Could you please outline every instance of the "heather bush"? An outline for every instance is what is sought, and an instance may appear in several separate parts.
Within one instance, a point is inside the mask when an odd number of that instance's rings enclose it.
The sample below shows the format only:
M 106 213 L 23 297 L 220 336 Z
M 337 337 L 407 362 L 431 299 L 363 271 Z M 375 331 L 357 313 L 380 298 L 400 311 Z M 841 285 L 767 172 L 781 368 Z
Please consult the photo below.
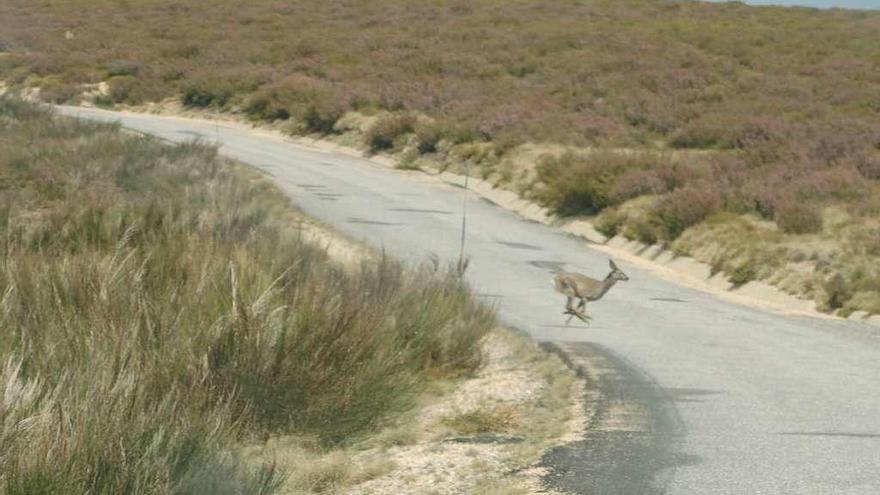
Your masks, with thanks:
M 677 189 L 658 200 L 654 210 L 663 230 L 662 238 L 669 240 L 676 238 L 687 228 L 700 222 L 722 207 L 722 199 L 720 194 L 710 183 L 704 182 Z
M 108 78 L 117 77 L 136 77 L 140 71 L 140 64 L 133 61 L 117 61 L 108 62 L 105 67 L 106 74 Z
M 66 103 L 72 100 L 82 92 L 77 85 L 67 83 L 54 79 L 50 79 L 43 82 L 40 87 L 40 99 L 46 102 L 53 103 Z
M 390 114 L 379 117 L 376 121 L 365 133 L 364 140 L 366 144 L 372 152 L 376 152 L 393 148 L 398 137 L 413 132 L 416 122 L 416 118 L 411 114 Z
M 661 171 L 671 167 L 667 157 L 649 152 L 635 152 L 597 151 L 582 155 L 568 153 L 559 157 L 545 156 L 537 165 L 537 176 L 543 187 L 536 195 L 537 199 L 560 215 L 595 214 L 607 207 L 615 205 L 638 195 L 664 191 L 676 184 L 675 174 L 665 174 Z
M 420 120 L 414 125 L 414 129 L 418 152 L 424 154 L 438 152 L 438 146 L 441 140 L 447 139 L 456 144 L 467 141 L 468 140 L 460 140 L 456 139 L 454 127 L 445 122 Z
M 184 105 L 194 107 L 211 107 L 209 106 L 223 107 L 235 94 L 233 86 L 226 81 L 219 79 L 206 79 L 195 81 L 187 82 L 182 89 L 182 101 Z
M 254 119 L 271 121 L 276 120 L 285 120 L 292 117 L 302 125 L 302 131 L 308 133 L 330 134 L 334 132 L 334 126 L 340 117 L 345 113 L 348 103 L 343 96 L 334 92 L 332 85 L 320 80 L 306 76 L 292 76 L 280 81 L 263 86 L 247 99 L 243 109 Z
M 110 78 L 107 82 L 108 86 L 108 97 L 112 103 L 116 103 L 139 104 L 149 100 L 154 96 L 144 82 L 132 76 L 118 76 Z
M 824 274 L 821 273 L 817 275 L 820 296 L 819 303 L 819 308 L 827 312 L 834 311 L 843 308 L 846 304 L 854 295 L 852 285 L 848 283 L 842 274 L 838 273 Z
M 626 216 L 619 211 L 613 208 L 609 208 L 604 210 L 594 219 L 593 223 L 595 227 L 600 233 L 609 238 L 616 236 L 620 232 L 621 228 L 626 222 Z
M 179 92 L 193 105 L 217 105 L 231 98 L 218 82 L 204 84 L 205 73 L 272 73 L 271 82 L 294 76 L 324 83 L 328 94 L 350 111 L 360 101 L 387 111 L 410 110 L 461 123 L 489 138 L 512 142 L 552 141 L 579 145 L 638 146 L 656 143 L 684 147 L 736 149 L 748 153 L 763 146 L 762 152 L 751 155 L 767 164 L 777 146 L 817 142 L 817 156 L 836 157 L 876 143 L 877 115 L 874 96 L 880 90 L 874 61 L 877 45 L 875 13 L 687 3 L 670 8 L 661 2 L 577 2 L 555 5 L 475 1 L 464 16 L 445 4 L 404 5 L 397 0 L 351 5 L 340 0 L 304 2 L 298 9 L 280 8 L 275 1 L 257 0 L 246 3 L 218 0 L 207 9 L 194 0 L 115 4 L 90 0 L 73 3 L 13 0 L 0 4 L 0 31 L 7 50 L 0 64 L 4 80 L 20 67 L 39 76 L 57 76 L 76 83 L 84 70 L 112 76 L 135 76 L 161 96 Z M 235 100 L 245 101 L 262 87 L 235 84 Z M 59 39 L 58 25 L 76 26 L 74 40 Z M 300 111 L 278 104 L 300 120 L 311 105 L 303 104 Z M 197 12 L 198 23 L 180 12 Z M 512 26 L 508 19 L 532 19 Z
M 774 211 L 774 218 L 776 223 L 783 232 L 794 234 L 803 234 L 819 232 L 823 226 L 821 208 L 814 204 L 807 201 L 789 197 L 783 200 L 777 201 Z

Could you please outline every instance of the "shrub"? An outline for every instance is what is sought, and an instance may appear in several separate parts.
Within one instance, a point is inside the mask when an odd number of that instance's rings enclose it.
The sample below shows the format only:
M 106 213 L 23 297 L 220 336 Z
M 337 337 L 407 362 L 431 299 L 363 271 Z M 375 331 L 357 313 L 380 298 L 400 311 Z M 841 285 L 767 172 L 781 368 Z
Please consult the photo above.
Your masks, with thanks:
M 330 134 L 335 133 L 335 124 L 344 114 L 346 109 L 342 103 L 330 97 L 326 97 L 321 99 L 316 99 L 314 103 L 310 105 L 302 118 L 307 130 L 314 133 L 325 134 Z
M 700 222 L 719 209 L 722 205 L 721 195 L 714 187 L 704 182 L 686 186 L 670 193 L 659 200 L 655 207 L 655 213 L 663 229 L 663 238 L 668 240 L 675 239 L 687 228 Z
M 414 125 L 414 130 L 416 138 L 418 152 L 422 154 L 433 153 L 437 151 L 437 146 L 440 141 L 452 133 L 446 124 L 434 121 L 429 122 L 419 121 Z
M 821 209 L 814 204 L 792 198 L 777 201 L 774 211 L 774 217 L 777 224 L 783 232 L 794 234 L 803 234 L 819 232 L 822 228 L 823 223 L 822 218 Z
M 62 82 L 56 79 L 49 79 L 40 84 L 40 99 L 47 102 L 59 104 L 68 102 L 80 95 L 81 91 L 78 85 Z
M 536 170 L 543 187 L 536 192 L 538 200 L 560 215 L 595 214 L 611 204 L 609 193 L 616 175 L 615 171 L 602 165 L 601 160 L 594 156 L 584 157 L 568 153 L 558 158 L 547 156 L 540 159 Z
M 852 288 L 841 273 L 835 273 L 830 275 L 820 274 L 820 279 L 818 285 L 820 289 L 819 306 L 823 311 L 829 312 L 843 308 L 846 304 L 854 295 Z
M 880 180 L 880 152 L 871 152 L 857 158 L 857 163 L 856 167 L 862 176 L 868 179 L 876 180 Z
M 394 147 L 395 141 L 399 136 L 413 132 L 416 123 L 416 119 L 414 115 L 403 113 L 405 114 L 389 114 L 378 118 L 376 122 L 366 131 L 364 139 L 371 152 L 376 152 Z
M 113 61 L 106 64 L 105 68 L 107 77 L 110 78 L 120 76 L 136 77 L 140 70 L 140 63 L 133 61 Z
M 295 118 L 302 127 L 301 132 L 328 134 L 334 133 L 336 123 L 348 109 L 347 99 L 336 93 L 330 83 L 305 76 L 298 75 L 289 77 L 260 89 L 247 99 L 244 109 L 252 118 L 269 121 Z
M 715 120 L 706 119 L 706 120 L 691 122 L 675 133 L 670 142 L 670 145 L 676 148 L 691 149 L 707 149 L 731 147 L 731 140 L 729 131 L 726 124 Z
M 747 262 L 739 265 L 729 272 L 728 279 L 736 288 L 756 279 L 757 275 L 754 262 L 750 260 Z
M 560 215 L 595 214 L 607 207 L 619 204 L 633 196 L 650 191 L 654 187 L 661 189 L 668 187 L 664 178 L 651 168 L 668 167 L 668 159 L 664 156 L 649 152 L 637 153 L 624 153 L 604 150 L 582 155 L 567 153 L 559 157 L 546 156 L 540 159 L 537 168 L 538 179 L 543 186 L 537 195 L 537 199 Z
M 201 80 L 189 82 L 183 87 L 182 94 L 182 103 L 187 106 L 196 107 L 223 106 L 234 94 L 231 86 L 221 81 L 215 81 Z
M 594 226 L 600 233 L 609 238 L 616 236 L 626 221 L 626 215 L 613 208 L 606 209 L 597 216 L 594 222 Z
M 111 78 L 107 81 L 108 87 L 108 97 L 112 103 L 121 103 L 138 104 L 142 103 L 148 99 L 148 94 L 143 83 L 136 78 L 131 76 L 119 76 Z

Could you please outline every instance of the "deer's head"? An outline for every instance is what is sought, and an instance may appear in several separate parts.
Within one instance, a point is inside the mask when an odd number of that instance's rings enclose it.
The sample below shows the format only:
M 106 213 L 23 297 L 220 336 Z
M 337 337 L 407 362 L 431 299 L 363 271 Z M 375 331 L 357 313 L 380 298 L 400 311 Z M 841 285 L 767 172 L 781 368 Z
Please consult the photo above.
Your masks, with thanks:
M 626 281 L 630 278 L 622 271 L 619 268 L 614 262 L 613 260 L 609 260 L 609 263 L 612 270 L 611 274 L 609 276 L 611 279 L 619 281 Z

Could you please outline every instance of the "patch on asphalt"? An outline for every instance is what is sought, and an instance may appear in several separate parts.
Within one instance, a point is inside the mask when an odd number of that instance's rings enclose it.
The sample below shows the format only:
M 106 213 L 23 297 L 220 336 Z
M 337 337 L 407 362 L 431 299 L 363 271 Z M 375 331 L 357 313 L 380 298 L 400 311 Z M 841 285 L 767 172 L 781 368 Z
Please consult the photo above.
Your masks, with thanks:
M 530 244 L 518 242 L 508 241 L 494 241 L 498 244 L 504 245 L 510 247 L 518 249 L 533 250 L 541 250 L 542 248 L 538 246 Z
M 534 260 L 527 263 L 541 269 L 547 270 L 551 272 L 561 271 L 565 263 L 564 262 L 548 260 Z
M 346 220 L 350 223 L 365 224 L 371 225 L 388 226 L 397 226 L 406 225 L 402 223 L 388 222 L 376 220 L 372 220 L 355 217 L 350 217 Z
M 299 187 L 308 190 L 320 189 L 324 189 L 327 187 L 326 186 L 318 184 L 297 184 L 295 185 Z
M 192 136 L 196 138 L 204 138 L 206 135 L 202 133 L 194 131 L 184 130 L 178 130 L 180 131 L 175 131 L 176 133 L 181 134 L 188 135 Z
M 656 301 L 667 302 L 671 302 L 684 303 L 688 301 L 676 298 L 656 297 L 654 298 L 650 298 L 650 300 Z
M 587 381 L 586 409 L 589 420 L 587 431 L 582 440 L 552 449 L 545 454 L 540 465 L 550 470 L 543 480 L 545 484 L 564 493 L 604 495 L 634 494 L 645 495 L 658 495 L 664 493 L 676 467 L 700 463 L 700 458 L 681 452 L 684 427 L 675 407 L 673 398 L 646 375 L 622 358 L 600 345 L 583 342 L 578 343 L 544 344 L 544 348 L 559 355 Z
M 445 215 L 453 214 L 453 212 L 445 210 L 426 209 L 414 208 L 390 208 L 389 211 L 399 212 L 414 213 L 436 214 L 440 214 Z

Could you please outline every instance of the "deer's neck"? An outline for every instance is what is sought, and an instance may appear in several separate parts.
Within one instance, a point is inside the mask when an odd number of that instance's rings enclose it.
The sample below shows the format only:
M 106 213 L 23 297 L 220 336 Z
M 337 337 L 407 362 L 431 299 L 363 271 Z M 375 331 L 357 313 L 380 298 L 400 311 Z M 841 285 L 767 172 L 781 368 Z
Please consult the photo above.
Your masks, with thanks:
M 613 278 L 611 273 L 602 281 L 601 291 L 599 297 L 602 297 L 606 293 L 617 283 L 617 279 Z

